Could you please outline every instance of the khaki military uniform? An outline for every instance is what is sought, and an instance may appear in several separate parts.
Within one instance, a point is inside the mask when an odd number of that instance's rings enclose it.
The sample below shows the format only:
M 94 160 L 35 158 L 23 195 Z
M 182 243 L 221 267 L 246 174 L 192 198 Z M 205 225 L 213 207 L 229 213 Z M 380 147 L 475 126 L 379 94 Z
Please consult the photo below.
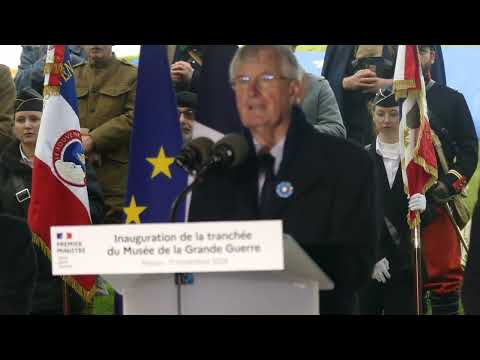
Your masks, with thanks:
M 121 221 L 123 213 L 124 197 L 126 189 L 128 170 L 128 158 L 130 139 L 133 122 L 133 116 L 136 88 L 137 70 L 135 66 L 114 57 L 104 62 L 86 61 L 74 67 L 80 122 L 81 128 L 87 128 L 94 142 L 94 152 L 87 157 L 94 166 L 105 197 L 105 201 L 107 205 L 106 223 L 117 223 Z
M 13 140 L 13 126 L 15 107 L 16 92 L 14 82 L 10 70 L 7 66 L 0 64 L 0 151 L 11 141 Z

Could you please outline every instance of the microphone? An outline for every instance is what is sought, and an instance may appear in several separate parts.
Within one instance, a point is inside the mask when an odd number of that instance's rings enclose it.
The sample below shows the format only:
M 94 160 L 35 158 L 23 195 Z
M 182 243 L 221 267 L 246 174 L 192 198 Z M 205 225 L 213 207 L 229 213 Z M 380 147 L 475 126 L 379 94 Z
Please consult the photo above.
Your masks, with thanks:
M 242 136 L 238 134 L 228 134 L 220 140 L 213 146 L 213 142 L 207 138 L 197 138 L 188 143 L 177 157 L 175 161 L 183 168 L 193 169 L 196 172 L 194 181 L 183 190 L 176 198 L 171 207 L 170 218 L 171 222 L 175 222 L 177 211 L 182 200 L 197 184 L 205 181 L 204 174 L 214 167 L 220 167 L 231 168 L 239 165 L 245 161 L 248 155 L 248 145 L 246 139 Z
M 209 159 L 211 155 L 214 143 L 211 139 L 204 137 L 199 137 L 185 144 L 180 153 L 175 157 L 175 163 L 185 170 L 186 172 L 191 174 L 199 169 L 199 167 Z
M 245 161 L 247 157 L 249 149 L 246 139 L 242 136 L 238 134 L 232 133 L 233 134 L 228 134 L 216 143 L 213 148 L 211 156 L 207 163 L 205 163 L 199 173 L 203 173 L 213 167 L 219 167 L 232 168 L 239 165 Z

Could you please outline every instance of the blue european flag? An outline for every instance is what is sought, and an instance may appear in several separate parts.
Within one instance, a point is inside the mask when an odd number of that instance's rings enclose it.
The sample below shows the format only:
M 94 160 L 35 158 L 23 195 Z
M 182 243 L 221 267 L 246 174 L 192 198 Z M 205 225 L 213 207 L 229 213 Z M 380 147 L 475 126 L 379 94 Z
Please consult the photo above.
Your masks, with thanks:
M 175 96 L 170 76 L 170 68 L 168 63 L 166 45 L 141 45 L 138 73 L 134 121 L 130 147 L 128 181 L 124 212 L 126 216 L 126 223 L 139 223 L 168 222 L 171 205 L 176 197 L 187 185 L 187 174 L 174 163 L 174 158 L 181 150 L 183 142 Z M 180 206 L 177 216 L 177 221 L 184 221 L 185 215 L 185 204 Z

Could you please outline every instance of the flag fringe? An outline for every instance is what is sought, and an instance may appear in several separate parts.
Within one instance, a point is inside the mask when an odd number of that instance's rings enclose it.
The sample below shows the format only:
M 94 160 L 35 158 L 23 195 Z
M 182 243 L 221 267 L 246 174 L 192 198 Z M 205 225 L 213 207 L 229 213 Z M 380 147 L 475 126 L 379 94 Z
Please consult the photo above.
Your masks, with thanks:
M 96 285 L 92 286 L 92 288 L 88 291 L 83 288 L 72 276 L 62 276 L 63 280 L 79 295 L 88 303 L 91 303 L 96 292 Z
M 416 226 L 420 225 L 421 221 L 420 216 L 418 212 L 415 212 L 415 218 L 412 220 L 410 217 L 410 211 L 408 211 L 407 214 L 407 222 L 409 225 L 410 229 L 414 229 Z
M 43 96 L 46 97 L 52 96 L 56 96 L 60 95 L 60 87 L 58 86 L 44 86 L 43 92 Z
M 59 75 L 63 73 L 63 67 L 64 67 L 63 63 L 46 63 L 44 67 L 44 73 L 45 75 L 50 74 L 57 74 Z
M 71 276 L 62 276 L 62 279 L 80 296 L 88 303 L 92 301 L 94 296 L 96 292 L 96 286 L 92 286 L 91 290 L 86 290 Z M 51 262 L 51 250 L 46 245 L 38 234 L 32 232 L 32 241 L 49 259 Z
M 414 149 L 413 156 L 413 161 L 417 164 L 421 166 L 425 171 L 433 177 L 429 179 L 429 181 L 425 184 L 424 189 L 424 193 L 435 183 L 438 178 L 438 169 L 427 163 L 425 159 L 419 155 L 420 142 L 418 139 L 421 139 L 423 137 L 426 130 L 426 123 L 429 121 L 425 118 L 423 110 L 423 106 L 420 105 L 420 126 L 417 142 Z M 429 137 L 432 137 L 431 132 Z
M 394 80 L 393 83 L 393 90 L 395 94 L 395 97 L 397 101 L 401 98 L 405 98 L 407 97 L 409 93 L 413 93 L 418 92 L 418 89 L 416 89 L 416 85 L 415 80 L 411 79 L 407 79 L 409 80 Z

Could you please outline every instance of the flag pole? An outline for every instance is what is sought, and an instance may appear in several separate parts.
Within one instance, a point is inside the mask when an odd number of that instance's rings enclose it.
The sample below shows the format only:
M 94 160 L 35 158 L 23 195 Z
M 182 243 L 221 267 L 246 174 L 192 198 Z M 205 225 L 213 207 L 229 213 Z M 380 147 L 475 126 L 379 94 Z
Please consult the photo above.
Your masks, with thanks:
M 65 280 L 62 280 L 63 286 L 63 311 L 65 316 L 70 315 L 69 303 L 68 294 L 68 288 L 67 284 Z
M 423 294 L 422 271 L 422 266 L 421 243 L 420 228 L 420 224 L 417 224 L 412 231 L 412 235 L 414 251 L 414 270 L 415 282 L 414 280 L 415 287 L 415 295 L 416 311 L 416 315 L 422 315 L 423 307 Z

